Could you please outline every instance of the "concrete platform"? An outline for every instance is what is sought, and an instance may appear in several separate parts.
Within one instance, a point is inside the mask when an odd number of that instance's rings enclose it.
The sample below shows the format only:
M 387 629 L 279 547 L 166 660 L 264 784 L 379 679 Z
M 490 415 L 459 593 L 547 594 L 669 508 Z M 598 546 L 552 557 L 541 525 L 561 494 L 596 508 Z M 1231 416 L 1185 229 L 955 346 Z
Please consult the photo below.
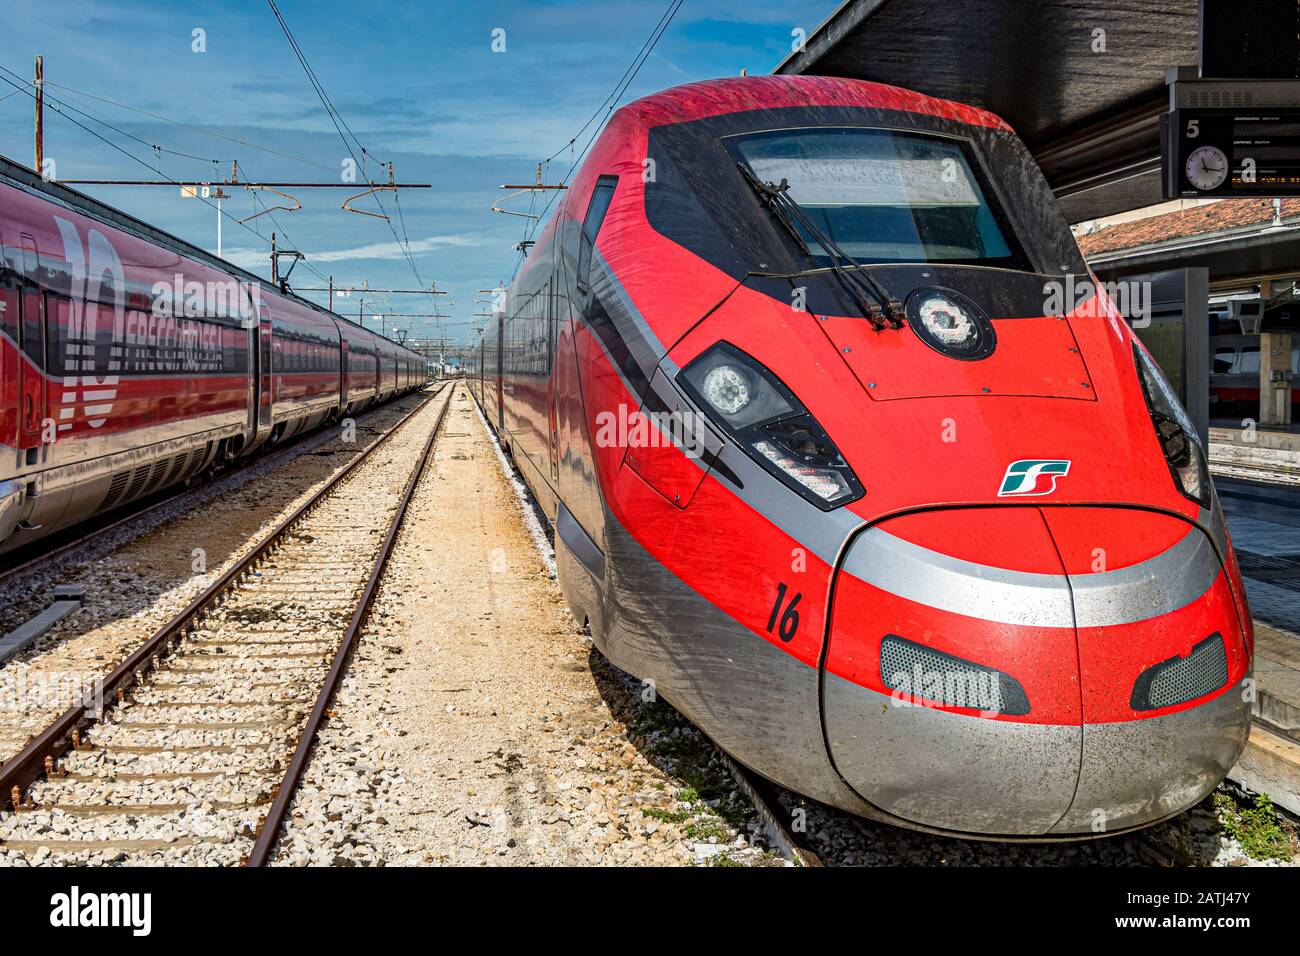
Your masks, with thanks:
M 1215 481 L 1242 570 L 1256 628 L 1256 652 L 1254 671 L 1257 692 L 1254 707 L 1256 725 L 1245 753 L 1231 777 L 1251 789 L 1268 793 L 1278 805 L 1300 815 L 1300 488 L 1216 476 Z M 1297 461 L 1300 469 L 1300 436 L 1295 436 Z
M 1257 723 L 1252 729 L 1247 745 L 1238 762 L 1229 775 L 1231 779 L 1251 791 L 1267 794 L 1275 805 L 1294 813 L 1300 813 L 1300 760 L 1300 745 L 1289 738 L 1275 734 Z
M 1291 426 L 1285 429 L 1257 427 L 1249 434 L 1239 424 L 1216 421 L 1210 426 L 1208 456 L 1211 472 L 1217 477 L 1223 476 L 1277 484 L 1300 485 L 1300 426 Z
M 53 594 L 54 601 L 40 613 L 14 630 L 0 637 L 0 663 L 7 661 L 46 633 L 61 620 L 81 607 L 85 596 L 85 588 L 81 586 L 67 585 L 55 586 Z
M 1273 730 L 1300 743 L 1300 636 L 1257 622 L 1256 629 L 1256 659 L 1254 671 L 1258 694 L 1254 709 L 1256 720 Z

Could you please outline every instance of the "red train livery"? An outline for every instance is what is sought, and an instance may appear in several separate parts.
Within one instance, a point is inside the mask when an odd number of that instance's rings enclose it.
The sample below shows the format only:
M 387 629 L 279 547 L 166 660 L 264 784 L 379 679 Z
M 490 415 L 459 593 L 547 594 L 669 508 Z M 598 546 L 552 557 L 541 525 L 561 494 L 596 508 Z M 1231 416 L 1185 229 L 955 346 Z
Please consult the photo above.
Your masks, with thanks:
M 743 764 L 795 790 L 858 814 L 929 831 L 997 839 L 1066 839 L 1122 832 L 1166 818 L 1201 800 L 1233 766 L 1248 733 L 1252 628 L 1242 583 L 1195 431 L 1159 369 L 1104 297 L 1051 315 L 1052 289 L 1090 274 L 1042 175 L 1014 133 L 993 114 L 879 84 L 819 77 L 752 77 L 691 84 L 630 103 L 611 118 L 515 278 L 501 314 L 485 329 L 472 382 L 479 403 L 554 524 L 559 578 L 572 610 L 613 663 L 648 682 Z
M 43 180 L 24 167 L 0 159 L 0 552 L 8 551 L 142 496 L 200 475 L 209 468 L 421 386 L 426 378 L 426 362 L 415 353 L 78 192 Z

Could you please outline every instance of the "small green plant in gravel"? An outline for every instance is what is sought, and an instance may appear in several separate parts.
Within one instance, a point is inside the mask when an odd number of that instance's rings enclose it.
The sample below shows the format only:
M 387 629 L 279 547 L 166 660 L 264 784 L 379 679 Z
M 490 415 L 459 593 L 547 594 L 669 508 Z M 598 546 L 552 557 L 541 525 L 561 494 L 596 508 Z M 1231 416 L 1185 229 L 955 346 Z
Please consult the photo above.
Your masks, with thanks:
M 709 813 L 703 813 L 684 827 L 683 832 L 687 838 L 698 842 L 728 842 L 731 837 L 731 831 L 722 823 L 721 819 Z
M 1270 798 L 1263 794 L 1257 796 L 1252 805 L 1242 806 L 1226 794 L 1216 794 L 1214 799 L 1215 807 L 1228 833 L 1237 841 L 1248 856 L 1258 860 L 1275 860 L 1287 863 L 1294 857 L 1289 838 L 1281 826 Z
M 688 809 L 676 810 L 669 810 L 657 807 L 651 807 L 642 809 L 643 816 L 663 822 L 675 824 L 682 823 L 690 818 L 692 812 Z
M 628 720 L 632 732 L 645 739 L 647 749 L 680 783 L 674 793 L 675 801 L 671 808 L 657 807 L 642 808 L 642 815 L 662 822 L 680 825 L 686 839 L 700 843 L 726 844 L 731 841 L 735 832 L 746 833 L 754 811 L 748 800 L 736 790 L 731 776 L 710 741 L 666 702 L 657 699 L 641 704 Z M 711 858 L 709 865 L 745 865 L 724 853 Z

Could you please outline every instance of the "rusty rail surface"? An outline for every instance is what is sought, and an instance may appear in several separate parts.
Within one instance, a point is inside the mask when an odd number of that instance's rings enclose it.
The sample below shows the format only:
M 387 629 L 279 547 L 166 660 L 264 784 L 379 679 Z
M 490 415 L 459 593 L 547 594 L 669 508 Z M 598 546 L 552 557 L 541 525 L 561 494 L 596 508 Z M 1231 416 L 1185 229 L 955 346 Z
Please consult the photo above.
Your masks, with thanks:
M 448 387 L 445 383 L 340 471 L 288 517 L 246 556 L 229 569 L 120 663 L 104 678 L 95 719 L 102 717 L 103 709 L 125 700 L 126 692 L 157 664 L 157 656 L 167 647 L 177 643 L 200 624 L 207 611 L 221 603 L 228 592 L 308 514 L 316 509 L 337 487 Z M 21 809 L 24 791 L 43 774 L 52 772 L 54 763 L 76 744 L 75 739 L 92 718 L 91 702 L 85 700 L 69 708 L 32 739 L 0 768 L 0 796 L 16 810 Z

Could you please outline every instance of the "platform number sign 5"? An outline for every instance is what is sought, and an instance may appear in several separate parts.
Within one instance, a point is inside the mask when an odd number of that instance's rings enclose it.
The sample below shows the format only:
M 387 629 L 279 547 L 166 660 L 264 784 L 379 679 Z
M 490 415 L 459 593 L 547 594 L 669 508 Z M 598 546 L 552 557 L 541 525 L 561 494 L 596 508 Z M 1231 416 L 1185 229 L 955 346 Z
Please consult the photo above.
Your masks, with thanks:
M 1168 199 L 1201 196 L 1278 198 L 1300 196 L 1300 107 L 1291 106 L 1262 109 L 1199 106 L 1175 109 L 1161 117 L 1161 139 L 1164 162 L 1164 196 Z
M 767 623 L 766 631 L 771 634 L 775 630 L 781 641 L 787 643 L 793 639 L 799 627 L 800 617 L 796 608 L 802 597 L 802 593 L 795 593 L 787 605 L 785 600 L 788 591 L 787 584 L 779 583 L 777 591 L 776 600 Z

